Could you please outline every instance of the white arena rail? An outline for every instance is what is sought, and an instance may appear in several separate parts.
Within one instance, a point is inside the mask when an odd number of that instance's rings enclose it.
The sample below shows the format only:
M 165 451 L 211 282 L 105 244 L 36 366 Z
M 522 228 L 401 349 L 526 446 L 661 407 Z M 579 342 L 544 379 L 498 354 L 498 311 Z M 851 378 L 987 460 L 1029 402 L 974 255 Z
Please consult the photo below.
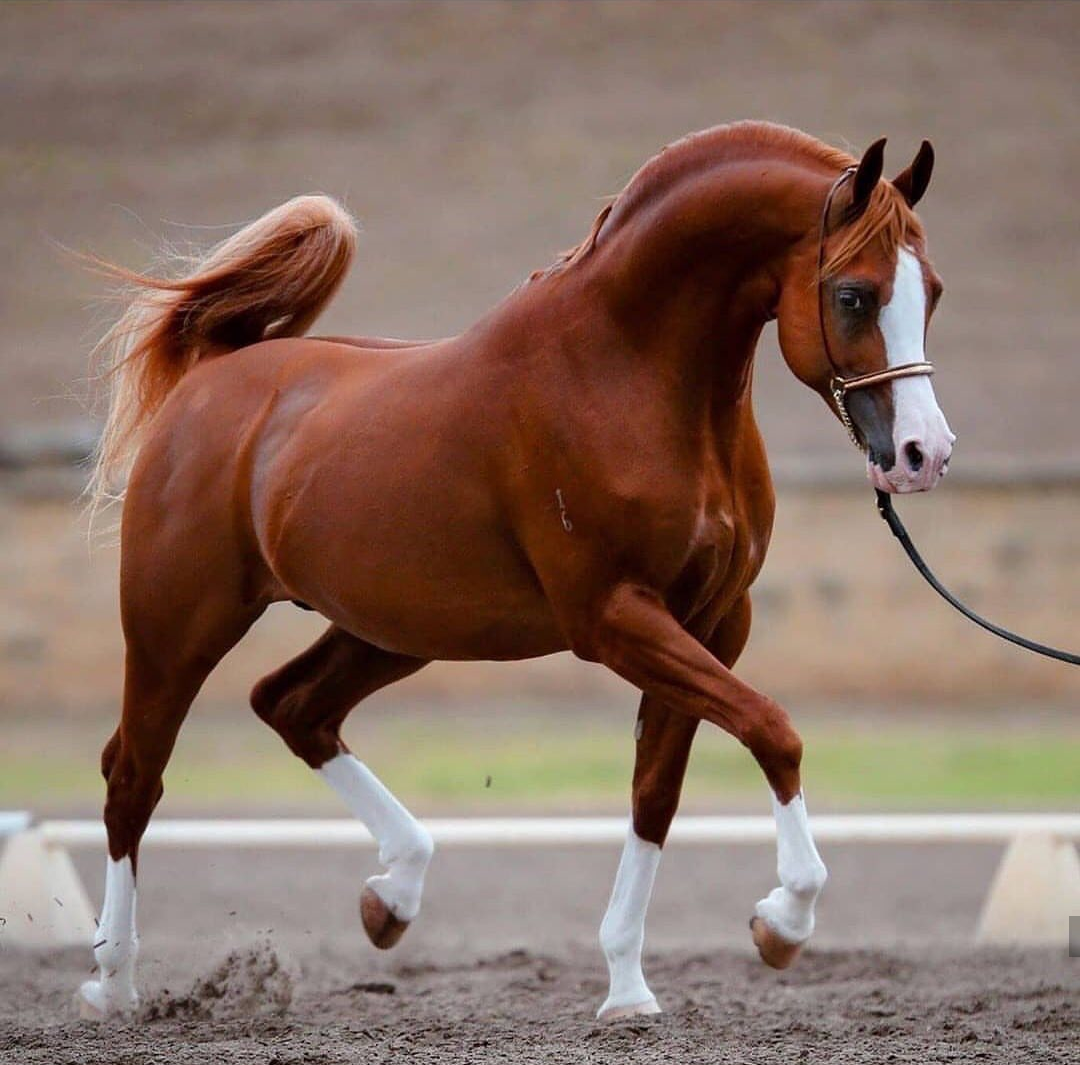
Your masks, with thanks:
M 902 842 L 907 843 L 1004 842 L 1023 834 L 1042 833 L 1065 839 L 1080 839 L 1080 814 L 947 814 L 827 815 L 812 818 L 811 827 L 818 843 Z M 184 847 L 316 847 L 373 844 L 373 839 L 365 827 L 353 819 L 198 820 L 153 820 L 143 839 L 143 846 Z M 561 845 L 622 843 L 627 831 L 627 817 L 486 817 L 472 818 L 423 819 L 437 845 Z M 685 816 L 674 820 L 668 839 L 676 843 L 768 843 L 775 840 L 775 819 L 764 816 Z M 51 820 L 39 825 L 46 844 L 64 847 L 105 846 L 105 828 L 100 821 Z
M 1080 916 L 1080 860 L 1072 841 L 1080 839 L 1080 813 L 926 813 L 910 814 L 823 815 L 812 818 L 811 826 L 818 843 L 869 844 L 877 843 L 916 844 L 1009 843 L 991 885 L 978 922 L 977 942 L 1064 945 L 1068 935 L 1068 916 Z M 95 914 L 66 848 L 106 847 L 105 827 L 97 820 L 47 820 L 35 825 L 27 812 L 0 812 L 0 838 L 8 837 L 0 862 L 0 946 L 7 942 L 30 948 L 90 943 Z M 142 844 L 154 848 L 320 847 L 370 845 L 375 841 L 356 819 L 332 819 L 204 820 L 155 820 L 149 826 Z M 620 845 L 627 831 L 627 817 L 484 817 L 423 820 L 438 846 Z M 772 816 L 682 816 L 675 819 L 668 840 L 674 844 L 769 844 L 776 839 Z

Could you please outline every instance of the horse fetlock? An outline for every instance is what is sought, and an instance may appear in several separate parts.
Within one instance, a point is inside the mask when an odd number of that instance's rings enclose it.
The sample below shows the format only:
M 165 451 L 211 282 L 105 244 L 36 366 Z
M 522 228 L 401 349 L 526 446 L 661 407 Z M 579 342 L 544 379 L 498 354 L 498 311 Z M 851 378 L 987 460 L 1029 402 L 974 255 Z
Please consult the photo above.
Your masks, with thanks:
M 113 1015 L 130 1013 L 138 1007 L 139 999 L 130 976 L 125 979 L 120 979 L 119 974 L 111 978 L 103 973 L 102 979 L 85 981 L 80 987 L 75 997 L 75 1006 L 81 1019 L 100 1020 Z
M 399 838 L 387 841 L 380 847 L 379 856 L 380 862 L 391 872 L 397 871 L 403 877 L 418 875 L 422 877 L 434 854 L 434 841 L 429 831 L 417 821 L 413 821 Z
M 605 919 L 601 924 L 599 938 L 603 952 L 610 963 L 617 963 L 632 957 L 640 958 L 643 937 L 641 928 L 634 924 L 623 921 L 609 921 Z
M 795 871 L 789 872 L 781 869 L 780 879 L 783 886 L 793 895 L 802 900 L 814 901 L 824 888 L 828 876 L 826 867 L 819 857 L 815 854 L 812 860 Z
M 425 871 L 394 865 L 386 873 L 373 876 L 365 881 L 366 888 L 376 894 L 394 917 L 401 921 L 410 922 L 418 915 L 421 905 Z
M 755 916 L 761 919 L 778 935 L 787 942 L 793 944 L 800 944 L 809 938 L 813 932 L 815 924 L 813 899 L 797 895 L 786 887 L 782 886 L 775 889 L 765 898 L 759 901 L 755 907 Z

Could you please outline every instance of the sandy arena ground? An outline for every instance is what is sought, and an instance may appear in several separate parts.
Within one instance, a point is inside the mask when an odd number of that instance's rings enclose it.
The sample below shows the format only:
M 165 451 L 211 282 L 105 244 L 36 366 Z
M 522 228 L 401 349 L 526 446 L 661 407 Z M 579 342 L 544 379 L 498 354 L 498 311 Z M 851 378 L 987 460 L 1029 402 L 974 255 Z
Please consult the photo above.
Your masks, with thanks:
M 820 910 L 817 943 L 784 975 L 767 970 L 752 956 L 745 924 L 752 902 L 774 884 L 772 848 L 673 846 L 664 859 L 650 918 L 645 967 L 666 1014 L 607 1026 L 592 1019 L 606 984 L 595 936 L 617 859 L 617 848 L 507 850 L 446 848 L 435 857 L 422 916 L 394 953 L 380 954 L 366 943 L 355 910 L 358 886 L 375 861 L 370 851 L 145 852 L 140 883 L 143 1009 L 137 1023 L 99 1026 L 73 1019 L 70 993 L 92 966 L 88 949 L 35 956 L 0 947 L 0 1062 L 30 1065 L 242 1063 L 435 1062 L 624 1062 L 923 1062 L 1076 1063 L 1080 962 L 1057 951 L 975 950 L 969 946 L 978 907 L 1000 851 L 989 846 L 828 847 L 831 876 Z M 98 902 L 101 856 L 78 854 L 77 863 Z

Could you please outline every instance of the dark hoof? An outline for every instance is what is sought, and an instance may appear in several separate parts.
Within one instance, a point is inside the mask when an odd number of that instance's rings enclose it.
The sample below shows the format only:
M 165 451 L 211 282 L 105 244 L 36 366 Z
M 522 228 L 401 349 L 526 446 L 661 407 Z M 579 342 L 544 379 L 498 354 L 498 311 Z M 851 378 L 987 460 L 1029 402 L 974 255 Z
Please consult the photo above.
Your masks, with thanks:
M 761 959 L 772 968 L 782 970 L 790 966 L 801 950 L 801 944 L 788 942 L 771 929 L 762 918 L 756 916 L 750 919 L 750 927 L 754 944 L 758 949 Z
M 402 921 L 395 917 L 383 901 L 372 888 L 365 886 L 360 897 L 360 913 L 365 930 L 374 947 L 384 950 L 392 948 L 401 938 L 408 927 L 408 922 Z

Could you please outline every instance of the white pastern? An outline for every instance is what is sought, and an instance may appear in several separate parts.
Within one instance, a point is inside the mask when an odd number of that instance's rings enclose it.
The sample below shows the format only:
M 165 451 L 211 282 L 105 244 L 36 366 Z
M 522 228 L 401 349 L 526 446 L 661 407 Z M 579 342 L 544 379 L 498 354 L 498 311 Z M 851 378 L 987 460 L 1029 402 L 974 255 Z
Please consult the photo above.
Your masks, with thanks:
M 661 855 L 661 847 L 638 838 L 631 825 L 625 842 L 609 904 L 600 928 L 600 941 L 608 963 L 610 979 L 609 995 L 598 1012 L 598 1017 L 615 1017 L 637 1014 L 659 1012 L 659 1008 L 644 979 L 641 962 L 644 938 L 645 917 Z
M 887 473 L 871 465 L 870 475 L 876 487 L 902 492 L 928 489 L 936 483 L 949 456 L 955 439 L 937 402 L 929 376 L 917 376 L 897 380 L 891 383 L 894 412 L 893 441 L 897 459 L 896 464 Z M 891 299 L 879 312 L 878 323 L 885 344 L 887 364 L 891 367 L 925 360 L 926 290 L 920 260 L 910 249 L 899 248 Z M 916 442 L 925 458 L 920 471 L 911 471 L 903 459 L 904 448 L 910 442 Z
M 773 808 L 777 829 L 778 875 L 781 885 L 756 904 L 755 913 L 788 943 L 800 943 L 809 938 L 814 928 L 814 906 L 827 878 L 826 868 L 817 851 L 809 827 L 804 799 L 801 792 L 784 806 L 773 795 Z
M 136 897 L 134 872 L 130 856 L 115 862 L 111 857 L 107 860 L 105 894 L 99 925 L 94 940 L 94 955 L 99 971 L 98 979 L 84 982 L 79 990 L 80 1007 L 87 1015 L 102 1017 L 118 1012 L 129 1011 L 137 1006 L 138 1000 L 134 985 L 134 971 L 138 948 L 136 925 Z
M 433 852 L 433 844 L 430 834 L 386 788 L 370 770 L 352 754 L 342 753 L 327 761 L 317 772 L 343 800 L 352 813 L 369 829 L 379 845 L 379 860 L 387 869 L 387 874 L 371 877 L 367 882 L 397 919 L 407 922 L 413 920 L 419 912 L 425 874 Z

